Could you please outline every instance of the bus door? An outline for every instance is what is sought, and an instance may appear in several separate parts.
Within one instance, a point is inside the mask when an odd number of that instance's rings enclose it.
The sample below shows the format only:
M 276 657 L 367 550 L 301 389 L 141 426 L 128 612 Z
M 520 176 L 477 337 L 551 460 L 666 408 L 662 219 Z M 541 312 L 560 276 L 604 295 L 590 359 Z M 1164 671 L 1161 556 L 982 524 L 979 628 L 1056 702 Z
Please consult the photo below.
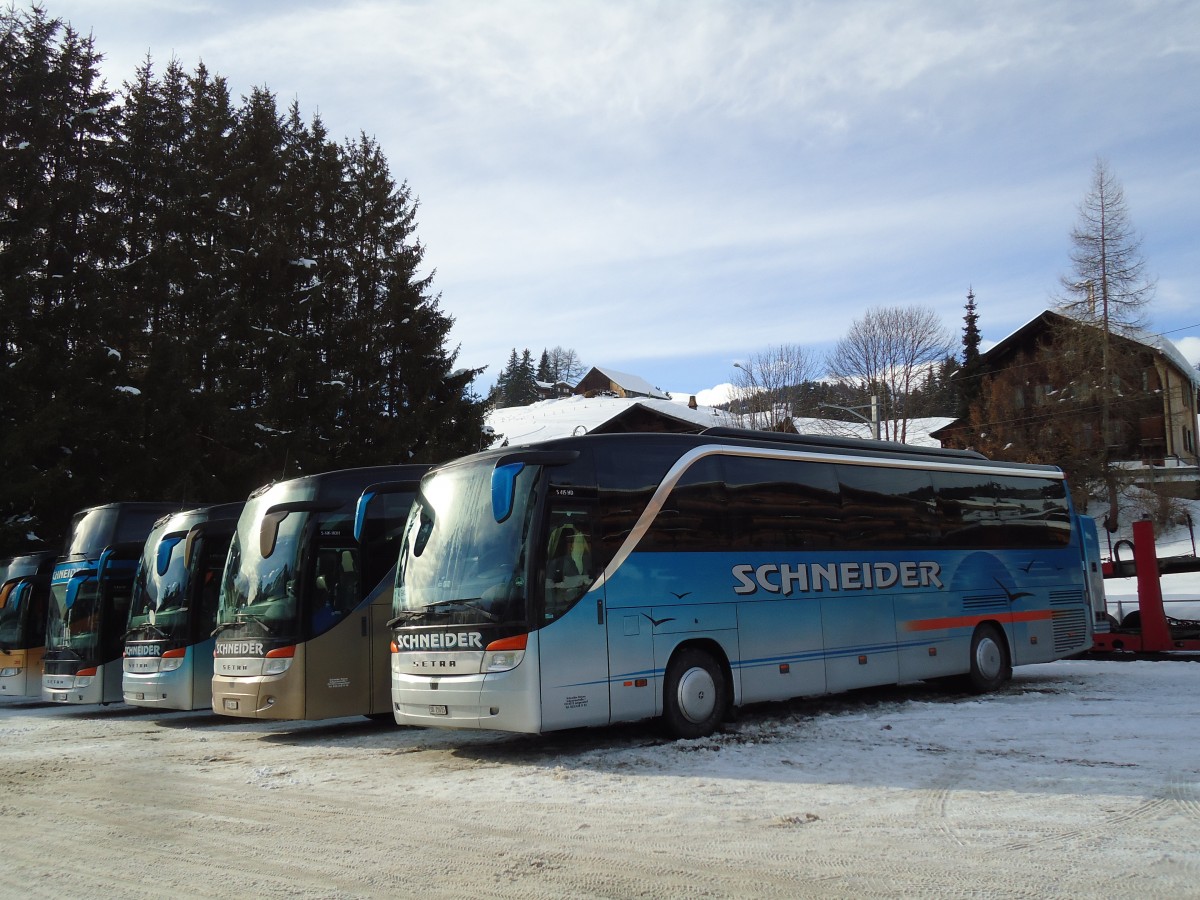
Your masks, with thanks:
M 193 705 L 206 706 L 211 704 L 214 639 L 211 635 L 217 624 L 220 584 L 231 541 L 237 525 L 237 519 L 219 519 L 199 523 L 190 529 L 185 540 L 184 554 L 189 577 L 188 593 L 189 615 L 188 643 L 191 656 Z
M 132 599 L 134 576 L 143 551 L 143 543 L 132 541 L 109 546 L 101 554 L 97 568 L 97 576 L 100 604 L 100 640 L 98 651 L 100 667 L 103 678 L 102 703 L 108 703 L 123 700 L 123 668 L 122 661 L 126 628 Z
M 403 532 L 414 497 L 419 487 L 419 477 L 373 484 L 364 489 L 356 506 L 353 535 L 360 549 L 365 570 L 365 587 L 375 586 L 366 605 L 358 611 L 361 626 L 365 624 L 369 641 L 367 649 L 369 678 L 366 705 L 362 714 L 374 716 L 392 716 L 391 685 L 391 646 L 392 632 L 386 625 L 392 617 L 392 603 L 400 538 Z M 423 473 L 428 467 L 412 466 L 407 471 Z
M 370 609 L 362 603 L 364 591 L 361 558 L 358 547 L 349 541 L 335 543 L 323 542 L 316 547 L 310 607 L 310 627 L 313 638 L 305 649 L 305 718 L 320 718 L 368 713 L 371 680 Z
M 610 683 L 609 635 L 614 627 L 621 631 L 622 617 L 607 614 L 604 585 L 591 590 L 599 572 L 594 550 L 596 489 L 551 487 L 544 553 L 537 568 L 541 594 L 532 605 L 542 627 L 538 630 L 541 683 L 542 730 L 609 723 L 610 719 Z M 644 691 L 651 705 L 649 714 L 653 714 L 653 689 Z M 614 672 L 622 665 L 621 660 L 614 660 Z M 647 632 L 645 639 L 648 643 L 653 636 Z M 652 660 L 652 647 L 645 658 Z

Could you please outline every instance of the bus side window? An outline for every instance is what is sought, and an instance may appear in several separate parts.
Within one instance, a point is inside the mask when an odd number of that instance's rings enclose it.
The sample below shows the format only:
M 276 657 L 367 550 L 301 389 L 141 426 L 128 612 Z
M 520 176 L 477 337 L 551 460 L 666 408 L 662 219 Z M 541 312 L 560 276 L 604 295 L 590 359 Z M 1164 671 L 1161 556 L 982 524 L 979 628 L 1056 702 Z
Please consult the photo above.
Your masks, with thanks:
M 544 576 L 544 619 L 548 622 L 559 617 L 584 595 L 594 580 L 594 562 L 592 552 L 592 531 L 589 514 L 583 510 L 554 509 L 550 514 Z
M 361 585 L 357 554 L 351 548 L 321 547 L 317 553 L 312 612 L 313 634 L 319 634 L 326 630 L 355 608 L 361 599 Z
M 220 582 L 226 556 L 224 552 L 205 552 L 202 563 L 202 580 L 199 599 L 199 609 L 196 618 L 198 625 L 198 634 L 202 636 L 210 635 L 216 624 Z

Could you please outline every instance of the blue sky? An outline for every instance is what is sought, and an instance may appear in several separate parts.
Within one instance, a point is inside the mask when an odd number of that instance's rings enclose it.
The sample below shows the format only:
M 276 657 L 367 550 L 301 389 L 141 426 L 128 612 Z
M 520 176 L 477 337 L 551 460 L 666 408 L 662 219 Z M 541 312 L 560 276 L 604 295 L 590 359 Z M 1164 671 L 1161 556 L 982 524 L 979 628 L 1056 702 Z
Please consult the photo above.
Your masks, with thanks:
M 1119 178 L 1157 288 L 1149 318 L 1196 364 L 1200 359 L 1200 4 L 1187 0 L 1043 0 L 982 3 L 893 0 L 758 2 L 458 0 L 306 2 L 302 0 L 43 0 L 48 12 L 95 36 L 110 86 L 120 86 L 149 54 L 159 70 L 174 56 L 191 72 L 199 61 L 228 80 L 234 98 L 266 85 L 284 107 L 296 99 L 306 119 L 318 112 L 334 138 L 374 135 L 399 180 L 407 180 L 420 201 L 419 230 L 464 366 L 490 366 L 478 386 L 489 385 L 514 348 L 574 347 L 584 362 L 634 373 L 668 391 L 693 394 L 731 379 L 734 361 L 784 341 L 823 354 L 872 306 L 921 304 L 932 307 L 957 336 L 968 288 L 975 291 L 984 339 L 997 341 L 1048 306 L 1068 268 L 1069 234 L 1099 155 Z

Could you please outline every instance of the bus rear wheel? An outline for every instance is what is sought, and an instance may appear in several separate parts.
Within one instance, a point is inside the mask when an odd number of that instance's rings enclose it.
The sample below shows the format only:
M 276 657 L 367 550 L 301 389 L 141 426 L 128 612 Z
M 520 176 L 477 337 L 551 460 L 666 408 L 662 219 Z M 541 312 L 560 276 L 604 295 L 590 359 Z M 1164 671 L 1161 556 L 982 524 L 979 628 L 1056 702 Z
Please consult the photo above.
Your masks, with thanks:
M 703 737 L 714 733 L 725 714 L 729 703 L 728 688 L 720 666 L 708 652 L 695 648 L 684 648 L 673 657 L 666 671 L 663 720 L 669 733 L 675 737 L 688 739 Z
M 1012 674 L 1012 667 L 1006 643 L 1003 634 L 995 624 L 982 624 L 976 629 L 972 639 L 970 655 L 970 671 L 966 678 L 967 685 L 973 693 L 984 693 L 996 690 L 1008 682 Z

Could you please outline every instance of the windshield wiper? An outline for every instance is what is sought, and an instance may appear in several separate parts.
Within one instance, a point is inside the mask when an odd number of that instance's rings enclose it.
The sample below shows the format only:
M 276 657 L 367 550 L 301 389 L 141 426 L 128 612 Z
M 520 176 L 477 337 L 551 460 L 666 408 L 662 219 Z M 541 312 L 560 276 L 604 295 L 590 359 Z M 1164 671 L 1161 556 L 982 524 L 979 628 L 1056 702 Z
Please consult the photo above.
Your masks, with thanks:
M 386 627 L 393 628 L 402 623 L 428 616 L 444 617 L 450 615 L 451 610 L 447 607 L 459 607 L 479 613 L 491 622 L 500 622 L 500 617 L 479 605 L 476 601 L 481 598 L 460 598 L 432 602 L 419 609 L 404 611 L 386 623 Z
M 152 629 L 161 639 L 166 639 L 170 636 L 155 625 L 148 622 L 139 625 L 126 631 L 122 637 L 123 641 L 133 635 L 143 631 L 148 631 Z
M 425 610 L 434 610 L 442 607 L 459 606 L 479 613 L 485 616 L 489 621 L 496 622 L 500 620 L 500 617 L 479 605 L 477 601 L 482 598 L 465 598 L 461 599 L 456 599 L 437 601 L 427 604 L 422 608 Z
M 215 637 L 221 632 L 230 628 L 245 624 L 249 620 L 253 621 L 260 626 L 267 635 L 273 635 L 275 632 L 267 623 L 263 617 L 256 614 L 243 611 L 237 611 L 234 621 L 219 623 L 209 636 Z
M 413 620 L 428 616 L 448 616 L 450 612 L 443 610 L 407 610 L 386 622 L 386 628 L 393 628 L 402 623 L 407 623 Z
M 236 614 L 236 618 L 240 618 L 243 622 L 246 620 L 251 620 L 255 622 L 263 629 L 266 634 L 270 635 L 274 634 L 274 630 L 268 625 L 263 617 L 257 614 L 242 611 Z

